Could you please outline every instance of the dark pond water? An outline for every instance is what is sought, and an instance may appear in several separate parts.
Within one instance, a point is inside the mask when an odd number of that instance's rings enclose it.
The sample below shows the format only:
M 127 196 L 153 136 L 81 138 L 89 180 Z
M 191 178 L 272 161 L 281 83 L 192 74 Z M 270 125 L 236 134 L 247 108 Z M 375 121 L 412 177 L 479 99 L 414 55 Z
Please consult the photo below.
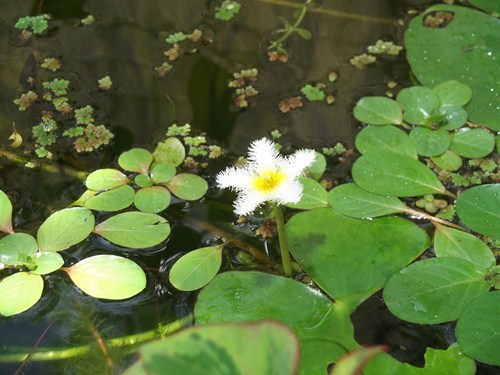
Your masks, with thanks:
M 405 20 L 408 7 L 422 9 L 433 1 L 417 0 L 325 0 L 305 17 L 303 26 L 312 32 L 314 38 L 308 42 L 295 36 L 290 40 L 291 58 L 287 64 L 268 63 L 265 50 L 271 32 L 277 28 L 276 16 L 291 18 L 296 2 L 277 0 L 242 0 L 242 11 L 234 21 L 227 23 L 213 19 L 213 10 L 218 2 L 202 0 L 79 0 L 63 1 L 1 0 L 0 5 L 0 145 L 5 148 L 13 121 L 27 140 L 36 114 L 19 112 L 12 102 L 23 91 L 27 77 L 43 75 L 37 62 L 46 57 L 59 57 L 63 60 L 62 76 L 75 82 L 72 99 L 97 108 L 97 115 L 115 134 L 114 144 L 102 152 L 84 157 L 65 153 L 59 162 L 88 171 L 111 164 L 119 153 L 133 146 L 149 147 L 162 138 L 167 127 L 175 122 L 187 123 L 237 154 L 242 154 L 250 142 L 277 128 L 285 134 L 284 143 L 300 147 L 321 148 L 341 142 L 352 148 L 358 125 L 351 115 L 354 102 L 364 95 L 384 94 L 390 80 L 409 86 L 409 69 L 403 56 L 386 59 L 365 70 L 354 69 L 348 61 L 380 38 L 401 43 L 404 29 L 396 20 Z M 83 295 L 59 272 L 47 276 L 43 299 L 28 312 L 9 318 L 0 318 L 0 352 L 14 347 L 73 347 L 95 342 L 97 329 L 103 337 L 117 337 L 152 330 L 161 322 L 173 321 L 188 314 L 193 306 L 194 294 L 176 292 L 166 281 L 163 272 L 179 254 L 217 240 L 217 234 L 206 231 L 179 216 L 183 211 L 212 223 L 233 220 L 230 205 L 215 204 L 215 200 L 231 202 L 211 190 L 205 203 L 186 206 L 178 201 L 166 214 L 174 228 L 168 243 L 145 254 L 129 256 L 148 270 L 148 288 L 138 296 L 123 302 L 105 302 Z M 51 210 L 65 207 L 82 193 L 82 183 L 66 175 L 28 171 L 0 158 L 0 188 L 9 194 L 15 207 L 15 224 L 33 232 Z M 398 358 L 422 365 L 425 346 L 446 347 L 452 339 L 449 327 L 415 327 L 398 321 L 382 310 L 375 296 L 361 306 L 354 318 L 358 340 L 369 343 L 389 342 Z M 193 54 L 182 57 L 166 77 L 158 78 L 153 69 L 164 61 L 165 36 L 176 31 L 189 32 L 198 27 L 213 38 L 213 43 L 201 45 Z M 338 72 L 338 80 L 329 86 L 337 98 L 333 105 L 307 103 L 303 109 L 282 115 L 276 106 L 281 98 L 296 95 L 303 84 L 326 81 L 329 72 Z M 21 369 L 24 374 L 101 374 L 106 365 L 99 352 L 63 361 L 32 362 Z M 233 90 L 227 86 L 233 72 L 253 67 L 259 68 L 258 96 L 251 99 L 249 109 L 237 110 L 233 104 Z M 13 26 L 19 17 L 48 12 L 54 20 L 48 35 L 21 42 Z M 102 241 L 89 239 L 66 254 L 69 264 L 89 255 L 116 250 Z M 98 92 L 95 80 L 109 74 L 115 84 L 109 93 Z M 346 167 L 331 165 L 332 177 L 340 181 L 346 178 Z M 20 363 L 0 363 L 0 374 L 14 374 Z M 89 14 L 95 17 L 96 23 L 85 28 L 78 21 Z M 118 371 L 129 363 L 126 357 L 115 365 Z M 494 374 L 494 369 L 484 368 L 482 374 Z

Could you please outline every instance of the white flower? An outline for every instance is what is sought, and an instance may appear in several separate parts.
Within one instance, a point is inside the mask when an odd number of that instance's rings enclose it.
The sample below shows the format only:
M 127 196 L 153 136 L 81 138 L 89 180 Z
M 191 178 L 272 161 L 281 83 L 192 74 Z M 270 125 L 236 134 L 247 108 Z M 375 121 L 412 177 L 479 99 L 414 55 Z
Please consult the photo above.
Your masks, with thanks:
M 236 214 L 243 215 L 248 214 L 261 204 L 267 201 L 271 201 L 280 205 L 299 202 L 302 195 L 303 186 L 298 180 L 305 168 L 312 164 L 315 158 L 315 152 L 311 150 L 299 150 L 287 157 L 280 156 L 272 142 L 265 137 L 252 143 L 249 149 L 248 163 L 239 168 L 230 167 L 218 174 L 216 178 L 217 183 L 220 188 L 230 188 L 239 193 L 234 205 Z

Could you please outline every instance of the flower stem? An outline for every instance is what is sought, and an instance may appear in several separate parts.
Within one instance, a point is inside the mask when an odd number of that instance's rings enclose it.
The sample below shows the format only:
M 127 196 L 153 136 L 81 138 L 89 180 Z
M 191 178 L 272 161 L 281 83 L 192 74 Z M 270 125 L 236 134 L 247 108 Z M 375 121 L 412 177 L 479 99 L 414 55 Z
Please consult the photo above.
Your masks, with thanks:
M 284 219 L 282 211 L 280 205 L 275 205 L 273 208 L 275 220 L 276 220 L 279 242 L 282 263 L 285 276 L 289 277 L 292 273 L 292 268 L 290 255 L 287 241 L 285 233 Z

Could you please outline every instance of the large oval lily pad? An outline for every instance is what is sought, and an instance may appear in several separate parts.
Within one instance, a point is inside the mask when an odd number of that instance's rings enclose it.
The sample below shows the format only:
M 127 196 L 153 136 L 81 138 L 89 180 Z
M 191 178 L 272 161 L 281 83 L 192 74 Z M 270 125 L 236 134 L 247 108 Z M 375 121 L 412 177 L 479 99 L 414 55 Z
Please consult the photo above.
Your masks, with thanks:
M 128 207 L 132 204 L 134 199 L 135 191 L 130 185 L 124 185 L 105 191 L 104 191 L 92 196 L 84 201 L 83 205 L 87 208 L 94 210 L 105 211 L 118 211 L 124 209 Z
M 370 152 L 379 152 L 388 151 L 405 155 L 417 160 L 417 154 L 415 146 L 409 137 L 407 133 L 393 125 L 387 125 L 385 126 L 367 126 L 357 134 L 355 141 L 355 145 L 358 151 L 362 154 Z
M 44 284 L 42 277 L 40 275 L 36 275 L 26 272 L 19 272 L 4 278 L 0 281 L 0 314 L 7 316 L 15 315 L 23 312 L 35 305 L 41 297 Z
M 108 169 L 99 169 L 89 174 L 85 182 L 88 189 L 97 191 L 104 190 L 112 189 L 125 184 L 129 182 L 129 180 L 120 170 L 114 169 L 106 168 Z
M 450 147 L 451 150 L 464 157 L 471 158 L 481 158 L 487 156 L 494 150 L 495 144 L 495 138 L 493 134 L 483 129 L 477 129 L 463 128 L 454 133 Z
M 150 187 L 145 187 L 140 189 L 135 193 L 134 200 L 134 204 L 140 211 L 145 212 L 154 213 L 158 213 L 166 209 L 169 205 L 171 200 L 171 196 L 169 190 L 163 187 L 159 186 L 152 186 Z
M 153 156 L 148 150 L 141 148 L 134 148 L 124 152 L 120 155 L 118 159 L 118 163 L 123 170 L 139 173 L 146 173 L 149 171 L 149 167 L 153 161 Z
M 355 118 L 359 121 L 372 125 L 392 125 L 390 124 L 400 125 L 403 119 L 401 107 L 397 102 L 392 99 L 384 97 L 364 97 L 358 101 L 358 102 L 354 108 L 353 113 Z
M 187 173 L 180 173 L 175 176 L 167 185 L 168 189 L 176 196 L 182 199 L 189 200 L 198 200 L 204 196 L 208 188 L 208 183 L 201 177 L 193 174 Z

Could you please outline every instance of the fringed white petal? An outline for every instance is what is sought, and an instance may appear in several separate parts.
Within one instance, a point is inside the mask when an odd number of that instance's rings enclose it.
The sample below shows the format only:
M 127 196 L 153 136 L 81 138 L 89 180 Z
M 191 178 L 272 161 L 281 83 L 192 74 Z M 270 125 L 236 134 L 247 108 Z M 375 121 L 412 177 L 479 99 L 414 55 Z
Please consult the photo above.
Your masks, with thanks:
M 230 188 L 241 191 L 247 189 L 250 183 L 251 176 L 253 175 L 253 171 L 246 167 L 234 168 L 236 167 L 229 167 L 225 170 L 219 173 L 216 177 L 216 182 L 219 188 Z
M 249 154 L 248 159 L 251 165 L 258 171 L 264 169 L 273 168 L 281 158 L 278 153 L 273 142 L 266 138 L 261 139 L 253 142 L 252 143 L 249 148 Z
M 298 203 L 302 197 L 303 187 L 301 183 L 297 181 L 292 179 L 284 182 L 274 191 L 269 195 L 269 199 L 274 201 L 279 204 Z
M 314 162 L 315 158 L 315 151 L 308 149 L 303 149 L 297 151 L 293 154 L 287 157 L 280 166 L 280 167 L 291 179 L 295 179 L 299 177 L 303 174 L 304 170 Z
M 268 200 L 267 196 L 254 192 L 243 192 L 238 195 L 238 197 L 234 203 L 235 210 L 234 210 L 236 214 L 241 215 L 246 215 L 250 213 L 256 209 L 260 205 Z

